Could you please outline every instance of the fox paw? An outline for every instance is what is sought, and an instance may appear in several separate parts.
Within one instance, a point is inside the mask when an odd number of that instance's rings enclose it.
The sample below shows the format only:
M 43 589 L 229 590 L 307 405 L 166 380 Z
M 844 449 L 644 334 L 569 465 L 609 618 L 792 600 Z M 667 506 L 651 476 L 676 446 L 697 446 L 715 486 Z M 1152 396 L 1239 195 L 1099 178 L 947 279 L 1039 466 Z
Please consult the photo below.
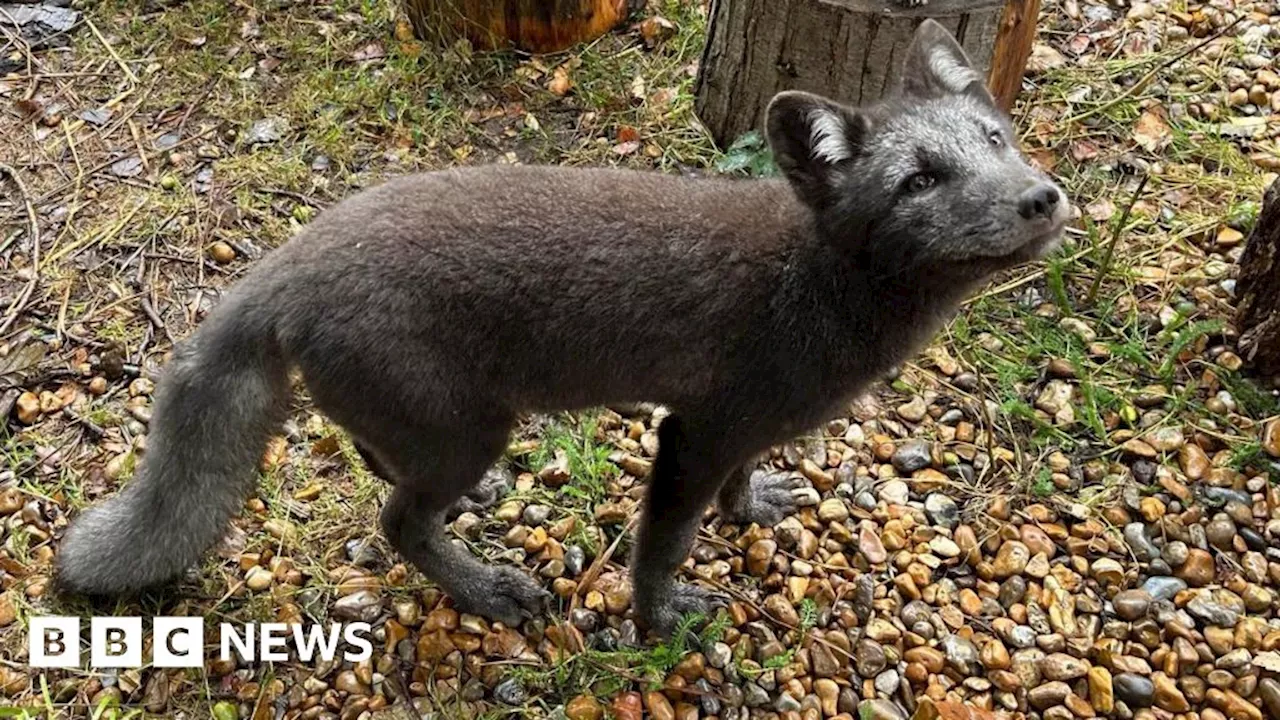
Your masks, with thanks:
M 513 628 L 517 627 L 525 620 L 539 614 L 544 610 L 550 594 L 525 574 L 513 568 L 500 567 L 492 569 L 493 575 L 486 578 L 481 588 L 467 597 L 455 597 L 455 603 L 462 612 L 484 616 Z
M 721 508 L 721 513 L 727 521 L 737 524 L 746 524 L 755 523 L 763 527 L 771 527 L 781 522 L 787 516 L 795 512 L 797 507 L 795 498 L 792 491 L 797 483 L 794 479 L 783 474 L 754 475 L 749 481 L 749 489 L 727 506 Z
M 722 594 L 691 585 L 673 582 L 669 591 L 648 602 L 640 601 L 637 609 L 641 618 L 651 630 L 665 638 L 671 636 L 683 617 L 694 614 L 709 618 L 719 609 L 728 605 L 728 598 Z

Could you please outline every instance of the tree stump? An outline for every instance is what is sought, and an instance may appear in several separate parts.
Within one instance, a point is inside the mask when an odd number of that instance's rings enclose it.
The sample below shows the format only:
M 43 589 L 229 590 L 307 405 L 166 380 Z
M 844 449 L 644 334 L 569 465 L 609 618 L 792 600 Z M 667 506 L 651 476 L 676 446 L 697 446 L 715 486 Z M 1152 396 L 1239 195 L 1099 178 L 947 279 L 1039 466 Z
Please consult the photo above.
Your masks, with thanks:
M 707 38 L 697 84 L 696 112 L 716 141 L 724 147 L 746 131 L 759 127 L 769 100 L 780 90 L 804 90 L 854 105 L 874 102 L 892 88 L 916 26 L 925 18 L 933 18 L 952 31 L 975 65 L 987 70 L 992 93 L 1006 109 L 1013 107 L 1033 41 L 1040 0 L 931 0 L 917 7 L 906 7 L 898 0 L 711 0 Z
M 445 46 L 465 37 L 479 50 L 516 49 L 532 53 L 556 52 L 599 37 L 611 30 L 628 15 L 627 0 L 403 0 L 403 4 L 417 38 Z
M 1239 333 L 1238 348 L 1243 359 L 1252 363 L 1259 372 L 1268 375 L 1280 374 L 1280 181 L 1273 181 L 1265 193 L 1262 208 L 1255 225 L 1247 238 L 1245 249 L 1240 259 L 1236 290 L 1238 300 L 1236 322 Z

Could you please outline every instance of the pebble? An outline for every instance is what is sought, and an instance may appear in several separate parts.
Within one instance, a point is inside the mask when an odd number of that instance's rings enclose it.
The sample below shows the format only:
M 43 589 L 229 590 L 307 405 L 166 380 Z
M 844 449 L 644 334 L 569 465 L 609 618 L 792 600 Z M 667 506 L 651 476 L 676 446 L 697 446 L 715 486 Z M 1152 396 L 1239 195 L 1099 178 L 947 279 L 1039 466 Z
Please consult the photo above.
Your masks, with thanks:
M 565 707 L 565 717 L 569 720 L 602 720 L 604 713 L 604 709 L 596 698 L 591 695 L 578 695 L 568 702 Z
M 883 563 L 887 560 L 888 555 L 879 535 L 877 532 L 868 527 L 863 527 L 859 534 L 858 546 L 859 550 L 867 560 L 873 565 Z
M 839 498 L 830 498 L 821 502 L 818 509 L 818 519 L 825 523 L 838 522 L 842 522 L 849 518 L 849 511 L 844 501 Z
M 1142 589 L 1120 591 L 1112 600 L 1116 613 L 1122 620 L 1133 621 L 1145 616 L 1154 600 L 1151 593 Z
M 932 461 L 930 448 L 927 442 L 920 440 L 908 440 L 897 447 L 893 453 L 891 460 L 893 466 L 899 473 L 908 474 L 929 467 Z
M 1192 587 L 1202 587 L 1208 584 L 1214 579 L 1215 568 L 1213 557 L 1207 551 L 1197 548 L 1193 548 L 1188 551 L 1187 561 L 1175 570 L 1176 577 L 1185 581 Z
M 523 704 L 527 696 L 525 689 L 515 678 L 508 678 L 497 685 L 493 691 L 495 699 L 504 704 L 511 706 L 517 706 Z
M 1122 673 L 1114 676 L 1113 681 L 1113 686 L 1115 697 L 1132 708 L 1144 708 L 1152 706 L 1154 699 L 1154 684 L 1150 679 L 1132 673 Z
M 924 506 L 926 511 L 935 524 L 950 529 L 955 528 L 959 522 L 959 509 L 957 503 L 947 495 L 940 493 L 931 493 L 926 497 Z

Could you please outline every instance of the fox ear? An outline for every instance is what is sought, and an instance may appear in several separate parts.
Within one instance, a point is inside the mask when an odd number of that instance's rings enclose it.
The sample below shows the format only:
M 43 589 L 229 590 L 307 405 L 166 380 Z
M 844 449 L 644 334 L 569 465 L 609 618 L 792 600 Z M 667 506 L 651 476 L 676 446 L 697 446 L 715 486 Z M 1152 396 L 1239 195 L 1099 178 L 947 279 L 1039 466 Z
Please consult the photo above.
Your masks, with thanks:
M 995 104 L 980 72 L 976 69 L 963 49 L 948 30 L 932 19 L 926 19 L 917 28 L 907 52 L 902 75 L 902 90 L 904 94 L 920 97 L 939 97 L 947 95 L 969 94 Z
M 780 93 L 773 98 L 766 113 L 767 137 L 776 162 L 803 200 L 812 204 L 821 204 L 832 190 L 832 174 L 850 165 L 858 156 L 870 126 L 865 115 L 854 109 L 806 92 L 790 91 Z

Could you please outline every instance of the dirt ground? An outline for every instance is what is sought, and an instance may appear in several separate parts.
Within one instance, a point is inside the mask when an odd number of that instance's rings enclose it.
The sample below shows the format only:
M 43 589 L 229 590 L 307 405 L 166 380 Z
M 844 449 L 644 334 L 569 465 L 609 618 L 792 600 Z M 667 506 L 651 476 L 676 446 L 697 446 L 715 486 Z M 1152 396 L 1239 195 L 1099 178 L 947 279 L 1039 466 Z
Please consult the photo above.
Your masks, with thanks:
M 176 589 L 102 609 L 48 588 L 57 539 L 75 512 L 126 482 L 144 449 L 153 387 L 169 351 L 217 301 L 220 290 L 336 200 L 384 178 L 419 170 L 492 162 L 630 166 L 664 172 L 767 174 L 773 170 L 757 138 L 718 152 L 691 110 L 706 9 L 696 0 L 655 0 L 618 31 L 574 52 L 538 57 L 423 48 L 389 0 L 110 0 L 73 6 L 67 30 L 14 26 L 13 5 L 0 9 L 0 716 L 20 717 L 484 718 L 922 718 L 1007 717 L 1172 720 L 1280 717 L 1280 423 L 1275 379 L 1253 376 L 1234 351 L 1234 264 L 1280 162 L 1280 12 L 1272 1 L 1047 2 L 1016 120 L 1026 152 L 1063 182 L 1077 210 L 1065 248 L 1047 261 L 1003 276 L 971 301 L 933 345 L 835 419 L 761 461 L 761 471 L 795 475 L 802 509 L 776 528 L 730 526 L 710 513 L 685 574 L 733 597 L 725 614 L 692 619 L 667 643 L 640 635 L 631 616 L 625 565 L 641 483 L 654 454 L 662 407 L 527 419 L 499 473 L 506 494 L 453 521 L 458 538 L 493 562 L 522 565 L 556 595 L 550 614 L 509 629 L 464 614 L 391 551 L 375 529 L 384 484 L 369 473 L 344 435 L 298 397 L 288 424 L 263 458 L 262 483 L 220 548 Z M 217 623 L 373 621 L 376 651 L 370 662 L 221 662 L 212 656 L 203 670 L 35 671 L 25 661 L 31 616 L 98 613 L 202 616 Z

